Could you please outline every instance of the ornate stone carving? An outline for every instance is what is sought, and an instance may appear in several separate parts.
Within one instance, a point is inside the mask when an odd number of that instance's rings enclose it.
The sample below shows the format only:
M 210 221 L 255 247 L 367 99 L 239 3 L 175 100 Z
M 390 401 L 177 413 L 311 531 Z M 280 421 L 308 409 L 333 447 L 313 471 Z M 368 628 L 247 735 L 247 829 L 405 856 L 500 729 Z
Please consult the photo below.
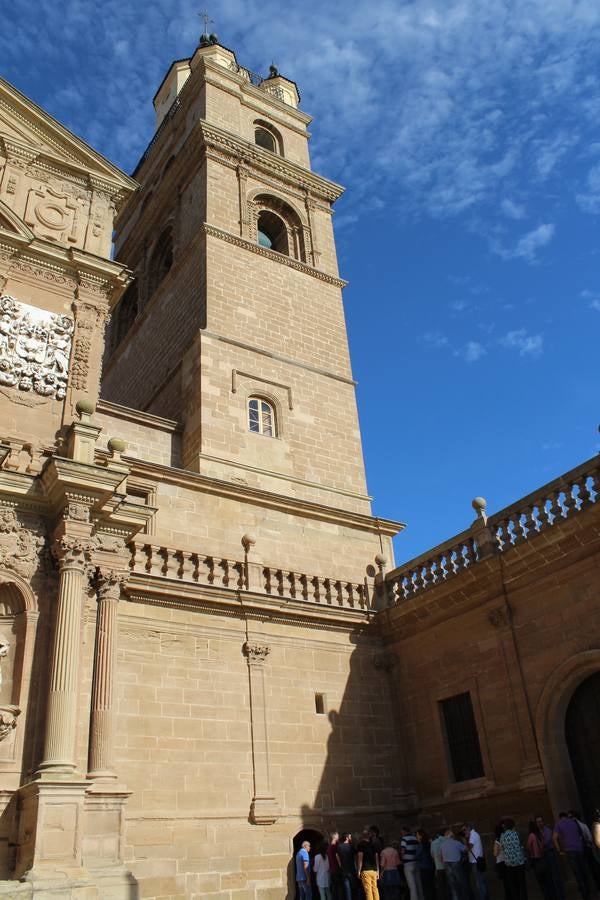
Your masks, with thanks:
M 90 505 L 83 502 L 69 501 L 63 510 L 63 518 L 81 522 L 89 522 L 90 516 Z
M 76 568 L 84 572 L 90 561 L 90 555 L 94 548 L 93 541 L 76 537 L 64 536 L 55 541 L 53 549 L 53 553 L 58 562 L 61 569 L 68 568 Z
M 93 340 L 101 342 L 106 317 L 104 311 L 90 304 L 79 302 L 76 307 L 76 332 L 71 377 L 71 384 L 76 390 L 85 391 L 88 385 L 89 362 L 91 353 Z M 102 293 L 95 283 L 90 282 L 97 291 Z
M 10 735 L 16 727 L 17 723 L 16 720 L 21 711 L 19 707 L 12 705 L 8 705 L 6 706 L 0 706 L 0 742 L 2 741 Z
M 254 641 L 246 641 L 243 646 L 243 652 L 247 659 L 248 665 L 263 665 L 271 651 L 271 648 L 268 644 Z
M 0 384 L 30 394 L 35 394 L 45 398 L 63 399 L 66 392 L 73 326 L 73 321 L 67 316 L 55 315 L 21 302 L 10 296 L 5 295 L 0 298 Z
M 121 591 L 127 581 L 128 576 L 126 572 L 120 570 L 108 569 L 102 566 L 100 569 L 98 583 L 98 597 L 99 601 L 117 601 L 120 599 Z
M 40 528 L 26 528 L 19 520 L 14 510 L 9 508 L 0 508 L 0 567 L 12 571 L 28 580 L 32 577 L 38 567 L 40 552 L 44 546 L 45 540 Z

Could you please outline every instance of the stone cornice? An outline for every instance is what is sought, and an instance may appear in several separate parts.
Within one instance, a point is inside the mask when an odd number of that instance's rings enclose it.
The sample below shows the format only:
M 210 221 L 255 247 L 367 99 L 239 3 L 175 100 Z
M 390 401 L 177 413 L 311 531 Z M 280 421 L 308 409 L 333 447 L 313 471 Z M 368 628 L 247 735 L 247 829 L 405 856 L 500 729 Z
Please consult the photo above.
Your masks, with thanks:
M 100 399 L 97 404 L 96 409 L 98 413 L 104 414 L 118 419 L 122 419 L 155 429 L 165 431 L 171 433 L 182 431 L 183 425 L 175 420 L 163 418 L 146 412 L 133 409 L 104 399 Z
M 200 119 L 193 131 L 198 131 L 207 147 L 217 149 L 234 158 L 237 162 L 252 166 L 284 181 L 303 188 L 315 196 L 334 202 L 343 194 L 344 188 L 336 183 L 328 180 L 277 154 L 269 153 L 217 126 Z
M 175 607 L 200 612 L 204 611 L 227 616 L 242 617 L 250 616 L 257 621 L 286 622 L 292 619 L 297 623 L 304 623 L 319 627 L 343 627 L 353 631 L 359 626 L 368 624 L 373 614 L 367 610 L 332 607 L 261 594 L 220 587 L 201 586 L 163 577 L 159 578 L 134 573 L 129 577 L 125 592 L 130 602 L 155 604 L 166 607 Z
M 228 243 L 238 246 L 282 264 L 295 269 L 341 289 L 349 283 L 345 280 L 332 276 L 296 259 L 266 248 L 242 237 L 223 230 L 204 222 L 204 233 L 216 237 Z
M 338 508 L 277 494 L 245 485 L 238 484 L 193 472 L 152 463 L 130 457 L 125 457 L 133 476 L 181 486 L 188 489 L 216 495 L 275 509 L 288 513 L 335 523 L 339 525 L 386 536 L 393 537 L 405 527 L 403 523 L 362 514 Z

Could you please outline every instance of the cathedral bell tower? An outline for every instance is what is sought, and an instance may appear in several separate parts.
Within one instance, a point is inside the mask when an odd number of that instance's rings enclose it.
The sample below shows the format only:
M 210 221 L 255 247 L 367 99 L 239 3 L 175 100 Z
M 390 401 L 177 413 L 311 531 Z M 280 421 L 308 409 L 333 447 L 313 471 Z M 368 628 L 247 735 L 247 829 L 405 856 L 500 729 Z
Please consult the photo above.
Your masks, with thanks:
M 272 67 L 267 78 L 258 77 L 239 64 L 234 53 L 218 43 L 216 37 L 204 35 L 192 57 L 172 63 L 154 99 L 157 131 L 133 174 L 141 187 L 117 219 L 116 256 L 136 274 L 113 317 L 105 360 L 102 395 L 109 400 L 183 423 L 181 459 L 175 464 L 206 476 L 369 516 L 370 512 L 352 377 L 332 225 L 332 206 L 343 188 L 311 171 L 308 147 L 310 117 L 300 109 L 297 86 Z

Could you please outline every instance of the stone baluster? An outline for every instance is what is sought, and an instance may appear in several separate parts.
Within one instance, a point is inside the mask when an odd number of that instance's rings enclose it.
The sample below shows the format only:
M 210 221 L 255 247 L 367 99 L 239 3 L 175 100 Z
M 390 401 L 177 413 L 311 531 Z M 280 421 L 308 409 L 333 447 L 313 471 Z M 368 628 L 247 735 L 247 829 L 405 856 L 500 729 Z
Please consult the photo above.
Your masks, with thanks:
M 97 781 L 116 780 L 116 774 L 113 767 L 113 752 L 115 725 L 114 690 L 114 676 L 116 649 L 118 605 L 121 593 L 121 588 L 126 578 L 125 572 L 111 570 L 102 570 L 97 595 L 98 600 L 92 688 L 89 750 L 88 777 Z
M 86 566 L 92 546 L 89 539 L 63 534 L 56 542 L 55 551 L 59 564 L 60 574 L 55 631 L 48 701 L 44 756 L 40 769 L 72 774 L 76 767 L 75 751 L 77 720 L 83 591 L 86 580 Z
M 245 642 L 242 650 L 247 660 L 249 675 L 252 752 L 254 775 L 254 793 L 250 810 L 250 820 L 255 824 L 272 824 L 277 820 L 279 813 L 278 805 L 272 793 L 270 778 L 270 769 L 266 706 L 265 671 L 267 659 L 271 649 L 268 644 L 252 639 Z

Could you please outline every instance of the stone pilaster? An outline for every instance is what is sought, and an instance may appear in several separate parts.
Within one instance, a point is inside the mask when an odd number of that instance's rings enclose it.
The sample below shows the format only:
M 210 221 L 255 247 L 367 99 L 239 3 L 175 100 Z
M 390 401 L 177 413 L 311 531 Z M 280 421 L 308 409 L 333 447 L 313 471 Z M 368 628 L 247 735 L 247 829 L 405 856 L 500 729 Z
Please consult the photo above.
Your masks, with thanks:
M 118 606 L 122 585 L 126 576 L 120 571 L 103 570 L 101 575 L 98 591 L 98 599 L 91 708 L 89 750 L 88 779 L 114 781 L 117 777 L 114 770 L 113 751 L 115 723 L 114 694 L 114 677 L 116 646 Z
M 40 767 L 40 771 L 72 774 L 76 767 L 75 752 L 76 738 L 81 626 L 86 568 L 91 548 L 91 540 L 66 534 L 58 539 L 55 549 L 60 571 L 57 611 L 48 702 L 44 759 Z
M 250 820 L 255 824 L 273 824 L 279 816 L 279 806 L 271 791 L 266 706 L 265 666 L 270 650 L 270 645 L 259 641 L 249 640 L 243 644 L 243 651 L 248 663 L 250 688 L 251 727 L 254 773 L 254 795 L 250 810 Z

